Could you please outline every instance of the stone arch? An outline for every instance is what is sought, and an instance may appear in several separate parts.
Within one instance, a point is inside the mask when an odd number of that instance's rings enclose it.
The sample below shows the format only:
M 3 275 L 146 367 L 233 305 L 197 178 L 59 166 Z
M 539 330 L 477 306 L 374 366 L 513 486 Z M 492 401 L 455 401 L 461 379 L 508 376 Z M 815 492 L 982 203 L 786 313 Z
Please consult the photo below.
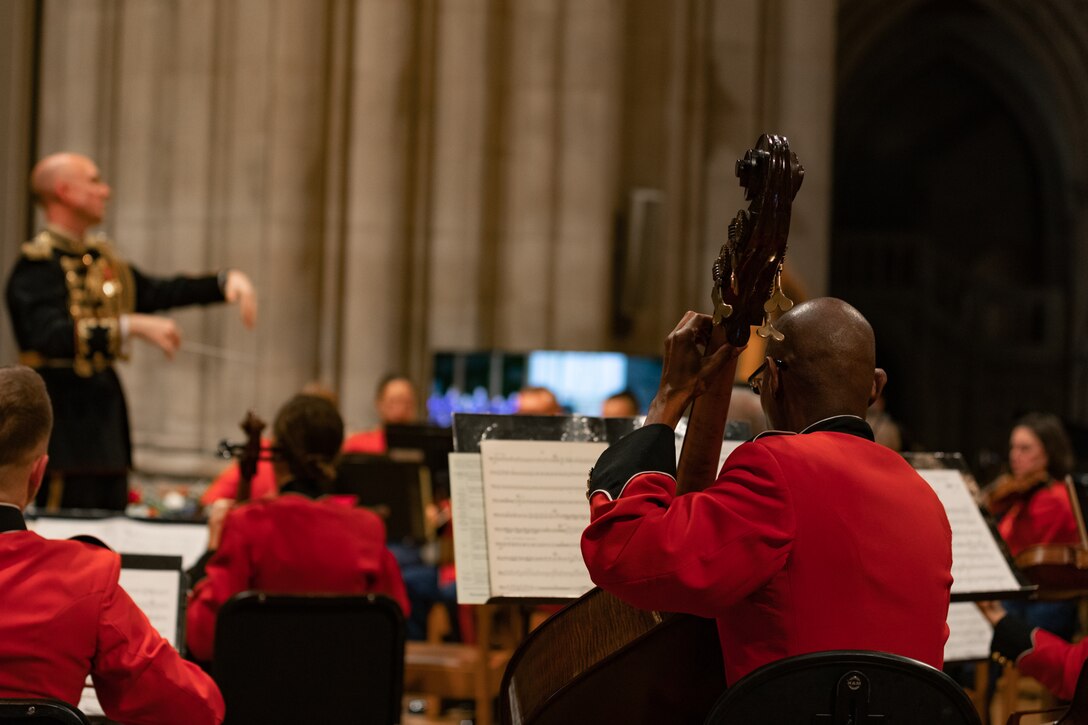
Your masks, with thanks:
M 1088 223 L 1085 180 L 1088 176 L 1088 15 L 1083 4 L 1033 0 L 895 0 L 879 3 L 845 0 L 839 10 L 838 73 L 832 275 L 832 291 L 856 302 L 872 319 L 901 385 L 892 388 L 892 402 L 921 446 L 963 449 L 977 464 L 999 459 L 1010 417 L 1033 407 L 1054 410 L 1075 425 L 1085 420 L 1088 407 L 1084 331 L 1088 325 L 1088 296 L 1077 282 L 1088 268 Z

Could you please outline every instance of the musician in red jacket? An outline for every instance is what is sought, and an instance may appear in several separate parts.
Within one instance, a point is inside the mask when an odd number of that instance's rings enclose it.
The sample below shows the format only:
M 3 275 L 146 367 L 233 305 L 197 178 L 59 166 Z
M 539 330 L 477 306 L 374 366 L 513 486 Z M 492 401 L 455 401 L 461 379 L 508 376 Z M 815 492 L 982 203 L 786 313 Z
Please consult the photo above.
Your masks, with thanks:
M 152 626 L 145 615 L 119 585 L 120 556 L 104 547 L 71 540 L 47 540 L 27 530 L 21 511 L 34 498 L 47 465 L 47 445 L 52 422 L 51 405 L 42 379 L 29 368 L 1 368 L 0 373 L 0 633 L 0 698 L 56 698 L 77 707 L 88 673 L 107 718 L 137 725 L 197 725 L 221 723 L 225 705 L 216 684 L 197 666 L 185 660 Z
M 822 298 L 796 306 L 775 322 L 785 339 L 769 341 L 765 362 L 748 381 L 759 394 L 771 429 L 733 452 L 715 481 L 693 486 L 693 492 L 677 495 L 673 428 L 689 404 L 737 352 L 726 345 L 709 357 L 701 352 L 713 332 L 710 317 L 689 312 L 668 338 L 661 384 L 643 427 L 614 444 L 601 457 L 590 476 L 591 522 L 583 534 L 581 551 L 596 584 L 639 607 L 716 617 L 728 683 L 779 658 L 822 650 L 859 649 L 892 652 L 941 667 L 951 580 L 951 533 L 943 507 L 928 484 L 896 453 L 875 443 L 864 414 L 887 380 L 876 366 L 873 330 L 858 311 L 838 299 Z
M 332 464 L 343 441 L 343 423 L 334 405 L 325 398 L 298 394 L 281 408 L 273 425 L 274 465 L 281 496 L 241 505 L 229 510 L 214 508 L 209 524 L 211 556 L 206 561 L 204 578 L 197 583 L 190 597 L 187 615 L 187 640 L 190 654 L 199 661 L 212 661 L 215 621 L 220 607 L 234 595 L 249 589 L 281 593 L 381 593 L 394 598 L 407 615 L 410 610 L 399 568 L 385 545 L 386 529 L 377 514 L 333 498 L 319 498 L 330 491 L 336 473 Z
M 1015 614 L 1008 613 L 999 602 L 980 602 L 979 606 L 994 627 L 991 649 L 993 658 L 1002 663 L 1011 661 L 1022 673 L 1038 680 L 1057 697 L 1066 700 L 1072 699 L 1081 670 L 1088 659 L 1088 638 L 1073 644 L 1045 629 L 1031 626 L 1026 620 Z

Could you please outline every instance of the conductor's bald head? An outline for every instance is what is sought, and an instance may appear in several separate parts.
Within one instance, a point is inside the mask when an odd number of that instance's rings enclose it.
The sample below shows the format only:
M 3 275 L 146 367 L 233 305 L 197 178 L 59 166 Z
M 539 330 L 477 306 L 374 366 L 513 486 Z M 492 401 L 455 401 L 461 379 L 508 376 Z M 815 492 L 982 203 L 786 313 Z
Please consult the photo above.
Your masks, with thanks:
M 833 298 L 818 298 L 798 305 L 781 317 L 775 324 L 785 337 L 782 341 L 771 341 L 767 349 L 766 368 L 762 376 L 761 397 L 765 413 L 773 428 L 798 431 L 820 420 L 836 415 L 853 415 L 864 418 L 869 404 L 878 397 L 886 381 L 885 372 L 875 367 L 875 337 L 871 326 L 858 310 L 841 300 Z
M 0 367 L 0 501 L 25 506 L 33 497 L 40 483 L 47 460 L 46 453 L 53 420 L 50 399 L 40 376 L 26 366 Z
M 101 180 L 98 166 L 89 158 L 78 153 L 63 152 L 49 155 L 40 160 L 33 168 L 30 179 L 31 190 L 37 202 L 43 209 L 48 220 L 80 235 L 90 226 L 100 223 L 104 217 L 106 204 L 111 194 L 111 188 Z

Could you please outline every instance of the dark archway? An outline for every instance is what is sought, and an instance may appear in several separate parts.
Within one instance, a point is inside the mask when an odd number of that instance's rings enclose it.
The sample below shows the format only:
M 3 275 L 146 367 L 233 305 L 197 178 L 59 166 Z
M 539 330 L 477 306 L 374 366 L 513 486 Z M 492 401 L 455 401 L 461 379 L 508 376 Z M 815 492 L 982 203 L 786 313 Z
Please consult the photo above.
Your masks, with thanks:
M 1046 31 L 1019 0 L 866 3 L 861 0 L 844 0 L 840 12 L 839 94 L 837 101 L 831 291 L 857 305 L 877 328 L 881 361 L 890 373 L 889 409 L 902 421 L 916 446 L 932 450 L 961 450 L 981 469 L 1003 457 L 1004 440 L 1014 416 L 1031 409 L 1053 411 L 1075 424 L 1084 412 L 1075 392 L 1084 367 L 1076 333 L 1084 329 L 1085 302 L 1075 278 L 1083 263 L 1082 158 L 1077 158 L 1081 131 L 1070 129 L 1069 80 L 1056 71 L 1083 59 L 1055 58 L 1062 48 L 1032 40 Z

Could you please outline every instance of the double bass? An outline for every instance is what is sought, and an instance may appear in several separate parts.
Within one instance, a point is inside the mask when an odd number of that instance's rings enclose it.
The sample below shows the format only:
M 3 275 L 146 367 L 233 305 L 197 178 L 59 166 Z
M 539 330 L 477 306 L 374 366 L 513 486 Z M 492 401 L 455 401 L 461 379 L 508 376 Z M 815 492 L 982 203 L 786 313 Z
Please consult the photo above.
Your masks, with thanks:
M 500 692 L 502 722 L 508 725 L 566 725 L 583 722 L 701 723 L 726 685 L 715 621 L 689 615 L 641 610 L 600 589 L 593 589 L 536 628 L 516 651 L 505 672 Z M 804 171 L 784 136 L 764 134 L 736 165 L 736 173 L 750 203 L 730 224 L 728 237 L 713 266 L 714 333 L 707 355 L 724 342 L 738 347 L 747 344 L 753 325 L 761 336 L 783 339 L 773 325 L 772 314 L 793 306 L 782 292 L 781 280 L 793 198 L 800 187 Z M 697 490 L 715 480 L 736 364 L 734 359 L 693 406 L 678 471 L 678 493 Z

